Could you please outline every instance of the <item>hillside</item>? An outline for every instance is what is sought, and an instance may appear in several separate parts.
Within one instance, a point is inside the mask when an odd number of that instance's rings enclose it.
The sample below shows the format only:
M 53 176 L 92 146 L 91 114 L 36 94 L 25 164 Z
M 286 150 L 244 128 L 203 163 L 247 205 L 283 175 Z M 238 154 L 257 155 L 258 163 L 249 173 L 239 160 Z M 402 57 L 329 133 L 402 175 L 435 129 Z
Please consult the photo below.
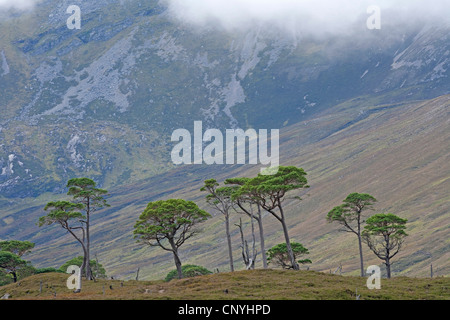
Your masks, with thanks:
M 82 282 L 82 292 L 76 294 L 67 289 L 66 284 L 67 276 L 63 274 L 43 274 L 30 277 L 21 281 L 19 286 L 15 284 L 0 287 L 0 297 L 8 293 L 11 299 L 42 300 L 189 300 L 317 300 L 356 300 L 356 295 L 360 295 L 360 300 L 450 300 L 450 278 L 420 279 L 402 277 L 382 281 L 380 290 L 368 290 L 364 278 L 356 277 L 347 277 L 309 271 L 254 270 L 231 273 L 222 273 L 178 280 L 168 282 L 104 280 Z M 41 293 L 39 288 L 42 281 L 42 288 Z
M 431 262 L 436 275 L 448 276 L 450 272 L 449 255 L 449 163 L 449 95 L 428 101 L 391 105 L 371 105 L 366 101 L 352 100 L 335 107 L 332 112 L 324 113 L 313 120 L 286 127 L 281 132 L 281 164 L 302 166 L 308 174 L 309 189 L 301 202 L 291 201 L 287 207 L 287 218 L 291 239 L 302 243 L 310 250 L 311 270 L 324 271 L 335 270 L 341 263 L 345 275 L 358 275 L 358 252 L 355 240 L 351 235 L 337 232 L 338 226 L 329 224 L 324 220 L 327 212 L 340 203 L 350 192 L 368 192 L 378 199 L 374 213 L 389 211 L 408 219 L 407 231 L 409 235 L 405 248 L 393 262 L 393 275 L 428 277 Z M 185 166 L 140 182 L 111 189 L 111 208 L 98 212 L 94 221 L 92 251 L 106 268 L 108 274 L 121 279 L 132 279 L 139 267 L 141 279 L 162 279 L 168 271 L 174 268 L 171 255 L 156 248 L 147 248 L 135 243 L 132 236 L 133 225 L 148 202 L 156 199 L 179 198 L 196 200 L 204 209 L 208 209 L 199 190 L 204 180 L 213 177 L 220 181 L 230 177 L 254 176 L 259 168 L 245 166 Z M 70 237 L 56 227 L 39 229 L 35 225 L 45 202 L 61 196 L 48 194 L 32 201 L 19 202 L 21 210 L 16 205 L 2 211 L 2 227 L 0 236 L 19 239 L 28 239 L 38 244 L 28 258 L 38 266 L 57 267 L 80 251 Z M 202 225 L 203 232 L 180 250 L 183 263 L 201 264 L 211 270 L 228 271 L 223 223 L 219 214 L 211 211 L 214 217 Z M 267 248 L 283 241 L 280 225 L 270 216 L 264 216 Z M 240 241 L 237 228 L 232 228 L 234 252 L 238 269 L 242 267 L 239 245 Z M 381 264 L 365 247 L 366 264 Z M 248 222 L 244 217 L 246 235 L 249 236 Z M 231 223 L 237 223 L 240 215 L 234 215 Z M 262 267 L 259 260 L 256 267 Z
M 12 19 L 0 19 L 0 108 L 0 191 L 2 196 L 13 199 L 39 196 L 47 192 L 62 192 L 61 183 L 75 176 L 88 175 L 107 188 L 128 184 L 166 172 L 173 168 L 170 161 L 170 135 L 177 128 L 191 128 L 194 121 L 201 120 L 209 127 L 224 130 L 231 128 L 277 128 L 315 119 L 320 113 L 348 100 L 364 95 L 377 100 L 377 105 L 429 99 L 449 93 L 449 30 L 447 25 L 430 25 L 421 23 L 410 28 L 390 24 L 378 32 L 360 29 L 365 25 L 364 18 L 355 25 L 354 32 L 325 38 L 305 37 L 258 26 L 242 31 L 229 33 L 217 28 L 195 28 L 172 17 L 164 1 L 118 1 L 100 0 L 94 2 L 41 0 L 33 10 L 14 14 Z M 66 25 L 68 4 L 80 5 L 83 21 L 81 30 L 69 30 Z

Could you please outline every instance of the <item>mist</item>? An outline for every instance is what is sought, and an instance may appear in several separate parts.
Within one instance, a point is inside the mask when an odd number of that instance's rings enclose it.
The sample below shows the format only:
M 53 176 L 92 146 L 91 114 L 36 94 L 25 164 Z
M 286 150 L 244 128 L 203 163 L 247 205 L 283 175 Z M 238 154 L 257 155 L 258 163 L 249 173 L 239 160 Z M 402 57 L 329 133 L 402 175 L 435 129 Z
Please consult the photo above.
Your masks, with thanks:
M 317 36 L 349 34 L 353 33 L 357 30 L 367 29 L 366 22 L 373 12 L 368 12 L 368 8 L 374 5 L 379 7 L 381 11 L 381 28 L 404 28 L 410 26 L 415 26 L 420 23 L 448 24 L 450 15 L 450 1 L 444 0 L 427 1 L 423 0 L 163 0 L 168 6 L 170 14 L 176 19 L 184 23 L 198 27 L 212 27 L 232 32 L 257 27 L 310 36 Z
M 11 9 L 24 10 L 30 9 L 34 7 L 34 5 L 40 0 L 0 0 L 0 10 L 7 10 Z

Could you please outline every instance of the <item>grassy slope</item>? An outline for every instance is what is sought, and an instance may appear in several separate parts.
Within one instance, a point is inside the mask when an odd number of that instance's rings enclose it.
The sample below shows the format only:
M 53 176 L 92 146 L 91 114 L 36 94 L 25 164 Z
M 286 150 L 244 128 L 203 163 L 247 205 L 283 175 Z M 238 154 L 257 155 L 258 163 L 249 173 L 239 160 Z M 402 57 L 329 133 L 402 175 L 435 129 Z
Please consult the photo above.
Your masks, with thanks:
M 352 101 L 336 107 L 331 114 L 325 114 L 310 121 L 282 129 L 281 164 L 302 166 L 308 173 L 310 188 L 300 204 L 296 202 L 286 202 L 288 224 L 292 240 L 300 242 L 310 249 L 311 270 L 328 271 L 342 264 L 344 273 L 350 275 L 358 275 L 358 253 L 356 241 L 351 234 L 339 233 L 337 225 L 329 225 L 325 220 L 326 213 L 341 202 L 350 192 L 369 192 L 379 200 L 374 213 L 388 211 L 409 219 L 408 230 L 409 235 L 404 251 L 394 259 L 393 271 L 395 276 L 401 275 L 425 277 L 429 275 L 429 264 L 433 263 L 435 275 L 450 275 L 449 242 L 449 200 L 450 178 L 448 114 L 450 96 L 446 96 L 430 101 L 376 110 L 368 105 L 355 108 Z M 178 169 L 142 182 L 112 190 L 111 208 L 97 213 L 94 222 L 92 251 L 110 274 L 123 279 L 131 279 L 139 267 L 141 278 L 146 280 L 161 279 L 173 268 L 173 259 L 171 255 L 157 248 L 145 248 L 135 243 L 132 237 L 133 225 L 148 202 L 159 199 L 180 197 L 197 201 L 203 208 L 207 208 L 199 189 L 204 179 L 215 177 L 220 181 L 232 176 L 253 176 L 259 169 L 249 166 L 192 166 Z M 27 227 L 11 230 L 10 237 L 18 239 L 29 239 L 38 243 L 32 254 L 26 257 L 38 266 L 58 266 L 80 252 L 71 238 L 56 227 L 47 228 Z M 182 262 L 202 265 L 211 270 L 218 268 L 223 272 L 228 270 L 222 217 L 212 211 L 215 216 L 203 225 L 204 232 L 181 248 Z M 264 220 L 267 248 L 284 240 L 278 223 L 269 215 Z M 32 226 L 42 211 L 37 199 L 33 204 L 37 207 L 13 216 L 25 226 Z M 240 256 L 240 241 L 237 228 L 232 228 L 237 269 L 242 268 Z M 366 264 L 382 264 L 369 250 L 365 248 Z M 235 215 L 231 223 L 237 223 L 239 216 Z M 360 109 L 365 109 L 365 116 L 361 116 Z M 246 232 L 248 237 L 250 230 L 248 226 Z M 11 217 L 3 214 L 2 219 Z
M 421 279 L 401 277 L 393 279 L 381 279 L 381 290 L 369 290 L 366 286 L 366 279 L 358 277 L 347 277 L 310 271 L 253 270 L 230 273 L 222 273 L 199 277 L 176 280 L 167 283 L 160 281 L 141 281 L 99 280 L 95 282 L 82 281 L 82 293 L 76 294 L 72 293 L 66 286 L 67 275 L 61 274 L 43 274 L 30 277 L 20 281 L 20 285 L 12 284 L 0 288 L 0 297 L 9 292 L 12 299 L 76 299 L 90 300 L 121 299 L 132 300 L 150 299 L 203 300 L 231 300 L 235 299 L 266 300 L 356 300 L 356 291 L 361 300 L 450 300 L 450 278 Z M 42 281 L 42 293 L 38 292 Z
M 342 261 L 345 270 L 357 270 L 357 252 L 353 237 L 348 234 L 339 234 L 333 231 L 338 226 L 324 226 L 323 215 L 336 204 L 337 199 L 343 199 L 350 191 L 367 192 L 375 196 L 379 201 L 375 208 L 376 212 L 392 212 L 409 219 L 408 230 L 409 236 L 404 251 L 396 259 L 394 270 L 401 270 L 404 275 L 427 276 L 430 262 L 440 268 L 441 274 L 449 275 L 449 217 L 450 203 L 449 158 L 450 154 L 448 122 L 449 116 L 449 97 L 443 97 L 430 101 L 376 112 L 359 122 L 316 144 L 303 148 L 304 155 L 297 158 L 293 164 L 300 164 L 309 172 L 311 188 L 309 192 L 314 200 L 304 201 L 301 211 L 307 213 L 304 222 L 292 228 L 292 234 L 300 234 L 313 253 L 311 257 L 315 262 L 330 266 L 337 261 Z M 365 255 L 369 263 L 378 264 L 372 253 L 366 250 Z M 349 254 L 353 245 L 352 255 L 345 258 L 341 256 L 342 252 Z M 432 258 L 428 260 L 424 252 L 432 254 Z M 294 149 L 295 140 L 291 140 L 292 144 L 290 150 Z

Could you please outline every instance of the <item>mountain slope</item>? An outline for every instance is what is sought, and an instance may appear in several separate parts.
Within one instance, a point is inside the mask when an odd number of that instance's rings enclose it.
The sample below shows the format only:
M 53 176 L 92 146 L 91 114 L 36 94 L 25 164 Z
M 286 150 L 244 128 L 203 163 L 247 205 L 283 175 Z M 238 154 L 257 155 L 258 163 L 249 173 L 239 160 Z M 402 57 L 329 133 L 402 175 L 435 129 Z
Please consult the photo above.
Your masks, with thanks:
M 309 189 L 301 202 L 292 201 L 287 204 L 287 219 L 291 238 L 304 244 L 310 251 L 311 269 L 319 271 L 335 270 L 341 263 L 345 274 L 358 275 L 358 253 L 356 241 L 352 235 L 338 232 L 339 226 L 326 223 L 325 217 L 328 211 L 340 203 L 350 192 L 368 192 L 378 199 L 374 212 L 392 212 L 409 220 L 407 227 L 408 236 L 405 248 L 394 260 L 393 275 L 429 276 L 429 264 L 433 263 L 435 275 L 448 275 L 450 271 L 449 247 L 450 173 L 449 116 L 450 96 L 443 96 L 432 100 L 392 105 L 371 105 L 362 99 L 350 100 L 310 120 L 286 127 L 281 132 L 281 164 L 302 166 L 308 174 Z M 173 266 L 171 255 L 157 248 L 149 249 L 135 243 L 132 236 L 133 225 L 148 202 L 153 200 L 178 197 L 197 201 L 203 208 L 208 209 L 199 190 L 204 180 L 213 177 L 220 181 L 230 177 L 255 175 L 260 168 L 252 166 L 193 166 L 178 168 L 141 182 L 112 189 L 111 208 L 97 213 L 94 222 L 92 251 L 110 274 L 120 278 L 131 278 L 139 267 L 142 279 L 161 279 Z M 48 195 L 22 205 L 23 210 L 18 212 L 17 207 L 11 206 L 8 215 L 3 214 L 0 237 L 34 240 L 38 244 L 29 258 L 39 266 L 58 266 L 79 251 L 75 243 L 57 227 L 39 229 L 33 225 L 42 213 L 42 207 L 46 200 L 58 197 L 57 195 Z M 203 265 L 211 270 L 227 271 L 226 249 L 223 222 L 220 214 L 212 212 L 214 217 L 202 225 L 203 232 L 180 250 L 183 263 L 193 263 Z M 269 214 L 264 219 L 267 248 L 283 241 L 281 227 Z M 237 228 L 232 228 L 234 252 L 238 268 L 242 268 L 239 245 L 240 240 Z M 382 264 L 365 246 L 365 264 Z M 246 237 L 250 236 L 249 222 L 244 217 Z M 232 217 L 232 223 L 237 223 L 239 218 L 237 214 Z
M 190 128 L 194 120 L 203 120 L 206 126 L 223 130 L 230 128 L 280 128 L 285 125 L 313 119 L 321 112 L 347 100 L 364 95 L 370 97 L 374 105 L 428 99 L 449 93 L 449 50 L 448 26 L 419 25 L 410 29 L 384 28 L 379 32 L 363 31 L 357 33 L 322 39 L 303 37 L 265 28 L 255 28 L 233 33 L 213 28 L 198 29 L 174 19 L 161 1 L 70 1 L 55 2 L 47 0 L 40 2 L 34 11 L 20 14 L 0 22 L 0 66 L 0 190 L 3 196 L 10 198 L 36 197 L 46 192 L 61 192 L 60 183 L 76 175 L 90 175 L 106 188 L 134 182 L 170 170 L 170 135 L 175 129 Z M 69 30 L 66 26 L 68 4 L 80 4 L 83 20 L 81 30 Z

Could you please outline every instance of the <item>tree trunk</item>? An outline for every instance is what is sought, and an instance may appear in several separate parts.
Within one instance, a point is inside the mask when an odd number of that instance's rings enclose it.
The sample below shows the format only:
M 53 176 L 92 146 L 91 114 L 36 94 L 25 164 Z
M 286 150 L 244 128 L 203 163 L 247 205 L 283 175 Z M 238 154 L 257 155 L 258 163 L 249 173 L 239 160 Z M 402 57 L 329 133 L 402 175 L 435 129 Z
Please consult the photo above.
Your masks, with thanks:
M 358 211 L 357 228 L 357 234 L 359 247 L 360 263 L 360 273 L 361 277 L 365 277 L 365 273 L 363 259 L 362 238 L 361 235 L 361 211 Z
M 87 266 L 86 259 L 86 250 L 82 250 L 84 251 L 83 261 L 82 264 L 80 268 L 80 273 L 85 274 L 86 279 L 88 279 L 87 276 L 88 272 L 87 274 L 86 267 Z
M 263 225 L 262 220 L 261 207 L 258 203 L 257 205 L 258 209 L 258 215 L 256 216 L 253 214 L 252 207 L 250 207 L 251 211 L 250 212 L 242 206 L 242 204 L 238 202 L 238 205 L 244 213 L 248 215 L 251 218 L 253 218 L 257 220 L 258 224 L 260 240 L 260 244 L 262 256 L 264 270 L 268 268 L 267 261 L 267 257 L 265 249 L 265 243 Z
M 391 277 L 391 268 L 390 257 L 391 259 L 390 252 L 390 242 L 389 235 L 385 235 L 386 248 L 385 263 L 386 267 L 387 277 L 389 280 Z
M 265 247 L 264 235 L 263 226 L 262 220 L 261 209 L 260 205 L 258 203 L 258 220 L 257 218 L 258 223 L 260 239 L 260 244 L 262 256 L 264 270 L 268 268 Z
M 82 247 L 84 256 L 82 264 L 80 267 L 78 281 L 78 288 L 76 288 L 76 292 L 81 292 L 82 283 L 82 279 L 83 269 L 84 271 L 87 267 L 86 259 L 87 251 L 85 246 L 82 242 Z M 88 279 L 87 277 L 86 279 Z
M 13 277 L 13 282 L 16 283 L 17 281 L 17 275 L 15 271 L 12 271 L 11 273 Z
M 242 219 L 240 218 L 239 222 L 240 223 L 235 225 L 239 228 L 241 239 L 241 245 L 242 255 L 245 266 L 247 266 L 247 268 L 249 263 L 248 252 L 248 247 L 246 244 L 246 240 L 245 242 L 242 226 Z
M 87 265 L 86 261 L 87 253 L 87 249 L 85 243 L 84 229 L 82 227 L 83 233 L 83 237 L 81 240 L 73 231 L 73 230 L 66 225 L 65 229 L 79 242 L 82 247 L 83 251 L 83 261 L 80 267 L 80 275 L 79 280 L 80 278 L 79 284 L 80 282 L 80 289 L 81 287 L 81 275 L 83 274 L 83 270 L 85 270 Z
M 386 258 L 385 267 L 386 265 L 387 278 L 390 279 L 391 277 L 391 268 L 390 259 L 388 258 Z
M 281 221 L 280 221 L 282 225 L 285 238 L 286 245 L 289 256 L 292 266 L 292 267 L 294 270 L 298 270 L 300 269 L 298 264 L 295 260 L 295 259 L 292 248 L 290 242 L 287 226 L 286 226 L 284 214 L 284 213 L 280 203 L 279 206 L 279 208 L 281 217 Z
M 89 198 L 87 202 L 86 213 L 86 244 L 85 265 L 85 271 L 86 279 L 88 280 L 92 280 L 92 274 L 90 266 L 90 203 Z
M 168 239 L 171 246 L 174 257 L 174 260 L 177 271 L 178 277 L 180 279 L 182 279 L 183 275 L 182 274 L 182 264 L 178 254 L 178 249 L 175 244 L 173 238 L 170 238 Z
M 360 267 L 361 277 L 364 277 L 365 275 L 365 273 L 363 261 L 363 254 L 362 243 L 362 239 L 360 233 L 358 233 L 359 250 L 360 260 Z
M 253 269 L 255 268 L 255 263 L 257 255 L 256 249 L 255 247 L 256 245 L 255 234 L 253 217 L 251 217 L 251 221 L 252 239 L 252 255 L 251 262 L 250 266 L 252 270 Z
M 226 235 L 227 238 L 228 248 L 229 257 L 230 269 L 232 273 L 234 270 L 234 265 L 232 251 L 231 237 L 230 233 L 229 220 L 229 214 L 225 214 Z
M 81 292 L 82 284 L 82 276 L 83 268 L 85 268 L 86 264 L 84 259 L 82 264 L 79 270 L 78 277 L 77 281 L 78 285 L 74 292 L 78 293 Z
M 178 252 L 174 251 L 173 253 L 174 255 L 174 259 L 177 271 L 178 277 L 180 279 L 182 279 L 183 275 L 182 274 L 182 266 L 180 258 L 179 260 Z
M 292 266 L 293 269 L 295 270 L 299 270 L 299 266 L 295 260 L 295 259 L 290 242 L 290 241 L 287 228 L 284 219 L 282 222 L 283 230 L 285 238 L 286 245 L 289 256 Z
M 83 252 L 83 260 L 82 264 L 80 268 L 80 273 L 82 274 L 84 273 L 87 280 L 91 280 L 90 277 L 90 269 L 88 261 L 89 257 L 88 256 L 87 243 L 86 245 L 82 244 Z

